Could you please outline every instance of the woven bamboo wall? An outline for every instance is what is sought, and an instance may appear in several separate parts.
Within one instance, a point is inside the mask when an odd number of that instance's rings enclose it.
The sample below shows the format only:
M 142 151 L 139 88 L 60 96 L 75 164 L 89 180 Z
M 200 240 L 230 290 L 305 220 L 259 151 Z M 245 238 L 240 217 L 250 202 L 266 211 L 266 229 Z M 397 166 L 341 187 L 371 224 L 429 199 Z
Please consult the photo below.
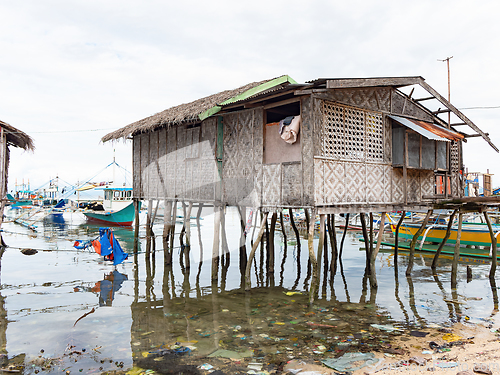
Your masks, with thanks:
M 354 204 L 401 204 L 405 203 L 403 172 L 401 168 L 393 168 L 391 157 L 392 144 L 390 123 L 383 113 L 340 104 L 325 100 L 319 100 L 322 120 L 316 131 L 321 134 L 317 141 L 321 145 L 314 159 L 314 189 L 315 205 L 320 206 Z M 407 203 L 422 202 L 423 198 L 434 195 L 434 175 L 433 171 L 407 169 Z M 451 180 L 452 196 L 460 196 L 458 175 L 459 157 L 458 144 L 452 147 L 452 163 L 454 175 Z M 371 102 L 366 98 L 365 103 Z

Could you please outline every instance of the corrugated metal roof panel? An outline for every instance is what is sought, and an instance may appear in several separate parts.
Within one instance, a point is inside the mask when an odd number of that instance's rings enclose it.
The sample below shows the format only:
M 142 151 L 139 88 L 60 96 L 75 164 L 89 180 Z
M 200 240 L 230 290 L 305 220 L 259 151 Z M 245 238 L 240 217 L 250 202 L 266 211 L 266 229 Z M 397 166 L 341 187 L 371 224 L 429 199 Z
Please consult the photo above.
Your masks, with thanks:
M 453 140 L 456 141 L 460 140 L 464 138 L 464 136 L 451 130 L 446 129 L 427 122 L 411 119 L 404 118 L 399 116 L 389 115 L 390 118 L 396 121 L 402 125 L 407 127 L 415 131 L 428 139 L 432 140 L 449 142 Z

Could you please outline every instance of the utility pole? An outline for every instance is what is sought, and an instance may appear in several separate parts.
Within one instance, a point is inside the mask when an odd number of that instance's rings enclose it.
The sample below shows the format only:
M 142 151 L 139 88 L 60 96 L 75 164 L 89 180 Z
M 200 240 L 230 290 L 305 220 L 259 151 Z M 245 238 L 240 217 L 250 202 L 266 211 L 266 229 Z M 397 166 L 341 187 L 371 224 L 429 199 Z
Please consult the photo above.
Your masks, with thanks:
M 441 60 L 437 60 L 443 62 L 447 61 L 446 62 L 447 64 L 448 80 L 448 102 L 451 102 L 450 89 L 450 69 L 449 62 L 452 57 L 453 59 L 453 56 L 449 57 L 446 57 L 448 58 Z M 451 128 L 451 112 L 448 112 L 448 128 Z

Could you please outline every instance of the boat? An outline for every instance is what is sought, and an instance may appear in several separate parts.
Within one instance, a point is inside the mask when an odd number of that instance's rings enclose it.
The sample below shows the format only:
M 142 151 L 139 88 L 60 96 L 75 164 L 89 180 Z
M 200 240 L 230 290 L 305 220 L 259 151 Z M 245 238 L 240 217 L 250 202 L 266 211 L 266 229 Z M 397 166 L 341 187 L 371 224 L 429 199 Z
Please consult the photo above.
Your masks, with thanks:
M 460 256 L 459 261 L 470 261 L 477 262 L 473 259 L 491 260 L 490 249 L 484 249 L 465 247 L 460 247 Z M 420 248 L 417 247 L 415 250 L 419 252 L 426 253 L 436 253 L 439 245 L 435 244 L 427 244 Z M 443 258 L 453 259 L 454 253 L 454 247 L 450 246 L 444 246 L 440 253 L 440 257 Z M 406 241 L 404 242 L 398 242 L 398 248 L 400 251 L 407 252 L 410 250 L 410 243 Z M 384 241 L 380 244 L 383 246 L 388 246 L 394 248 L 395 244 L 391 242 L 386 242 Z M 500 260 L 500 252 L 497 256 L 497 259 Z
M 462 225 L 460 243 L 466 245 L 482 246 L 491 247 L 491 239 L 488 226 L 484 223 L 478 223 L 464 222 Z M 427 226 L 417 240 L 434 243 L 441 243 L 447 231 L 447 224 L 441 223 L 435 223 Z M 404 239 L 411 240 L 422 225 L 419 223 L 413 223 L 403 222 L 399 229 L 399 238 Z M 449 238 L 446 243 L 449 244 L 456 244 L 458 225 L 452 225 L 452 226 Z M 494 234 L 497 236 L 500 232 L 500 224 L 492 224 Z M 396 232 L 396 224 L 390 223 L 391 229 L 394 235 Z
M 122 186 L 113 186 L 110 185 L 102 187 L 96 188 L 96 190 L 104 190 L 104 198 L 101 207 L 94 207 L 98 209 L 88 209 L 83 212 L 88 221 L 109 225 L 126 226 L 131 226 L 135 217 L 135 210 L 132 199 L 132 187 Z M 139 205 L 138 209 L 140 209 L 141 202 L 139 200 Z

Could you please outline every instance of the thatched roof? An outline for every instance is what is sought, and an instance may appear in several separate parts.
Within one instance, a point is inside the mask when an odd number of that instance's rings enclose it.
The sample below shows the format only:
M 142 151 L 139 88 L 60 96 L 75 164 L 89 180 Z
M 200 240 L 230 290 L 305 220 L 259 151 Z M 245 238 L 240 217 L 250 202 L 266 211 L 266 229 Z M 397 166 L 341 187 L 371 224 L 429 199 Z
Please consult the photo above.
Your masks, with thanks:
M 161 127 L 169 127 L 187 123 L 193 123 L 198 122 L 218 111 L 219 106 L 225 102 L 238 97 L 246 93 L 253 94 L 277 85 L 283 84 L 296 83 L 289 76 L 282 76 L 277 78 L 250 83 L 236 89 L 228 90 L 187 103 L 172 107 L 156 114 L 130 124 L 104 136 L 101 140 L 103 142 L 121 138 L 126 138 L 132 135 L 148 132 Z
M 0 127 L 3 128 L 6 134 L 7 142 L 10 145 L 21 148 L 25 150 L 29 150 L 33 151 L 35 149 L 34 144 L 32 138 L 25 133 L 12 126 L 7 123 L 0 121 Z

